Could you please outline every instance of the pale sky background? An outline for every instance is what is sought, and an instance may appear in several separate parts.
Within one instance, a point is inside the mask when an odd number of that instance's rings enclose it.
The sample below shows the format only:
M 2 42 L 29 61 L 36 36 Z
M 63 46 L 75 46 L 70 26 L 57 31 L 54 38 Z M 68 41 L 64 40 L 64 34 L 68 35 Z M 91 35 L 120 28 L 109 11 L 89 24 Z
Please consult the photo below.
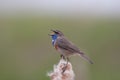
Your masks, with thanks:
M 56 15 L 77 15 L 81 14 L 96 15 L 96 14 L 99 15 L 104 15 L 117 16 L 115 15 L 119 16 L 120 14 L 120 0 L 0 0 L 0 13 L 7 14 L 11 14 L 24 13 L 29 12 L 41 14 Z

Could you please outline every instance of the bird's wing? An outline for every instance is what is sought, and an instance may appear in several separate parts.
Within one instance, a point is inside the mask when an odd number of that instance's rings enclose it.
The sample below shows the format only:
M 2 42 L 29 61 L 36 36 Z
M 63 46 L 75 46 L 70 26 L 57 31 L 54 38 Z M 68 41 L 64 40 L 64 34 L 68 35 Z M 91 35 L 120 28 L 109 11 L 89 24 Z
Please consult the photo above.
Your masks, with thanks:
M 90 63 L 93 64 L 93 63 L 90 58 L 86 56 L 83 52 L 79 50 L 80 49 L 76 47 L 73 43 L 69 41 L 64 37 L 61 38 L 61 37 L 56 40 L 56 45 L 60 48 L 68 51 L 72 53 L 77 53 L 81 55 L 81 57 L 82 57 Z
M 78 48 L 71 42 L 64 37 L 60 37 L 56 40 L 56 44 L 59 48 L 70 51 L 72 53 L 79 53 L 80 52 L 79 48 Z

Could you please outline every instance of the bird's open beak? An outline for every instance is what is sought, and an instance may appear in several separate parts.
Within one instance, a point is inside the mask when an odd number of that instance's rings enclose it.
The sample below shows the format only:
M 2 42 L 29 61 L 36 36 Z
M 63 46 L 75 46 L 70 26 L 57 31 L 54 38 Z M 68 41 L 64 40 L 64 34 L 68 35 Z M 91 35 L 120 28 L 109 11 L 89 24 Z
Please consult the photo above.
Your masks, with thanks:
M 50 30 L 55 33 L 57 31 L 52 29 Z
M 51 33 L 47 35 L 51 36 L 55 34 L 53 29 L 52 31 L 51 29 L 52 33 Z

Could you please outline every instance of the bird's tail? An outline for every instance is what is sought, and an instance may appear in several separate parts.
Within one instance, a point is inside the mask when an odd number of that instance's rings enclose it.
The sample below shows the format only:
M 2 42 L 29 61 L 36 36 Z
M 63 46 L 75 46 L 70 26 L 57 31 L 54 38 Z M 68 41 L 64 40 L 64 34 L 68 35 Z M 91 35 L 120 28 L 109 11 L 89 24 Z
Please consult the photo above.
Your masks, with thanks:
M 79 52 L 80 56 L 91 64 L 93 64 L 93 61 L 82 52 Z

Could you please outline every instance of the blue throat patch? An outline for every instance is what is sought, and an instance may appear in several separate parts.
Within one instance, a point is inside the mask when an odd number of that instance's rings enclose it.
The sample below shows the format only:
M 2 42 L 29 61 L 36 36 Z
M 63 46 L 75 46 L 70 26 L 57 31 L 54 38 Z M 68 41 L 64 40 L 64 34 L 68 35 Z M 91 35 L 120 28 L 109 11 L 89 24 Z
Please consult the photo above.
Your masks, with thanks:
M 52 36 L 52 44 L 54 47 L 55 40 L 56 40 L 58 36 L 55 34 L 53 35 Z

